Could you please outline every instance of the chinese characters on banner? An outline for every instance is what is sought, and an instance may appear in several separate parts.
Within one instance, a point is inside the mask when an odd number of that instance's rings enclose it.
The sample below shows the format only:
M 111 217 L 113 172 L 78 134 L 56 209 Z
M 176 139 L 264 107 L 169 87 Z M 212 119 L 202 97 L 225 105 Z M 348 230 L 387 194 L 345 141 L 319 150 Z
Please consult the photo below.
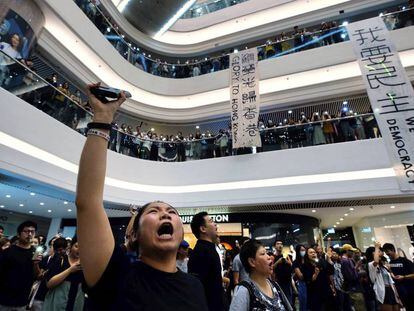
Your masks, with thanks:
M 230 93 L 231 115 L 232 126 L 233 148 L 252 147 L 261 147 L 261 141 L 258 126 L 259 109 L 260 103 L 259 85 L 258 62 L 257 49 L 253 48 L 236 53 L 230 55 Z
M 396 174 L 401 191 L 414 191 L 414 91 L 406 72 L 401 63 L 398 52 L 390 39 L 390 35 L 381 17 L 377 17 L 347 25 L 348 33 L 358 60 L 369 98 Z

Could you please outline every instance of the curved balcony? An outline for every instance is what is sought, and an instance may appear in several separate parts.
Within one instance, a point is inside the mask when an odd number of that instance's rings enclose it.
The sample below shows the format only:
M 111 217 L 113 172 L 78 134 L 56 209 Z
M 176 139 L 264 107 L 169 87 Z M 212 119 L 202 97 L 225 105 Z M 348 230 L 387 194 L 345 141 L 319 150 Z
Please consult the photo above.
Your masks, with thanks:
M 210 0 L 202 3 L 193 5 L 186 13 L 182 15 L 182 19 L 194 18 L 202 16 L 220 10 L 248 1 L 249 0 Z
M 169 162 L 179 162 L 260 152 L 289 149 L 367 139 L 380 137 L 377 123 L 373 114 L 366 111 L 359 113 L 355 111 L 345 101 L 339 111 L 332 115 L 325 111 L 314 111 L 312 116 L 307 116 L 305 112 L 288 112 L 289 118 L 275 123 L 269 118 L 266 125 L 262 118 L 258 125 L 263 147 L 259 148 L 233 149 L 231 131 L 225 128 L 216 133 L 196 131 L 195 135 L 190 134 L 186 137 L 180 132 L 176 135 L 158 135 L 152 130 L 144 134 L 138 126 L 134 132 L 131 127 L 124 125 L 120 127 L 114 123 L 110 134 L 111 138 L 108 148 L 119 153 L 146 160 Z M 71 95 L 67 83 L 60 86 L 54 76 L 47 80 L 40 77 L 32 70 L 0 50 L 0 69 L 4 78 L 0 80 L 0 86 L 61 122 L 82 134 L 86 135 L 87 131 L 86 125 L 92 119 L 92 114 L 88 111 L 86 102 L 82 100 L 81 94 L 75 93 Z
M 79 4 L 79 6 L 100 31 L 124 58 L 138 68 L 151 74 L 167 78 L 175 78 L 179 79 L 193 77 L 228 69 L 228 54 L 224 54 L 220 56 L 211 57 L 207 55 L 184 59 L 180 58 L 178 60 L 172 61 L 171 57 L 167 57 L 160 55 L 154 56 L 152 52 L 146 51 L 131 39 L 126 36 L 119 28 L 111 22 L 111 17 L 106 15 L 99 7 L 94 5 L 85 0 L 90 5 Z M 257 46 L 259 57 L 259 61 L 282 56 L 333 44 L 340 43 L 349 40 L 344 26 L 337 26 L 337 21 L 333 21 L 317 26 L 307 28 L 320 29 L 311 31 L 304 28 L 295 30 L 295 32 L 289 33 L 282 32 L 275 40 L 269 40 L 265 43 Z M 399 29 L 412 24 L 413 9 L 405 8 L 403 10 L 383 15 L 389 30 Z M 349 17 L 348 20 L 355 21 L 376 16 L 387 9 L 375 10 L 360 16 Z M 246 44 L 242 46 L 235 46 L 231 50 L 236 51 L 252 44 Z M 388 8 L 396 10 L 395 5 Z

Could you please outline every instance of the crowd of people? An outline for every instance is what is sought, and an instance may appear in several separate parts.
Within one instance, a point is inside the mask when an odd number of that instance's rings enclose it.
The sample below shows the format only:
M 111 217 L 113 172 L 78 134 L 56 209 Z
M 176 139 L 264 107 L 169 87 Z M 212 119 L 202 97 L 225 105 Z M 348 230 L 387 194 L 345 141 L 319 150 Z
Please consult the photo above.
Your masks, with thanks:
M 220 56 L 209 56 L 198 59 L 177 60 L 175 63 L 169 60 L 163 60 L 158 57 L 151 57 L 150 52 L 145 52 L 134 44 L 132 40 L 127 40 L 109 14 L 104 13 L 99 1 L 95 0 L 75 0 L 78 5 L 96 26 L 110 41 L 118 52 L 126 59 L 138 68 L 154 75 L 169 78 L 187 78 L 224 70 L 229 68 L 229 54 L 237 49 L 232 49 L 222 52 Z M 342 42 L 348 39 L 346 31 L 344 27 L 338 27 L 338 21 L 327 21 L 315 26 L 310 30 L 296 26 L 289 32 L 283 32 L 274 38 L 267 40 L 265 44 L 257 46 L 259 60 L 275 57 L 328 45 Z M 411 0 L 401 13 L 394 15 L 385 15 L 384 19 L 390 30 L 405 27 L 414 24 L 414 5 Z M 384 14 L 389 14 L 386 10 Z
M 105 260 L 82 258 L 82 250 L 100 253 L 92 237 L 84 237 L 85 247 L 81 248 L 76 236 L 71 239 L 57 235 L 51 239 L 46 248 L 44 236 L 38 236 L 36 222 L 26 221 L 18 226 L 17 235 L 9 239 L 3 235 L 4 228 L 0 226 L 0 310 L 7 311 L 31 310 L 35 311 L 128 310 L 179 310 L 242 311 L 246 310 L 263 311 L 267 310 L 298 311 L 385 311 L 414 310 L 414 266 L 412 259 L 400 254 L 394 245 L 389 243 L 381 244 L 377 242 L 363 252 L 347 243 L 337 248 L 330 246 L 329 238 L 325 249 L 319 243 L 308 246 L 299 244 L 286 251 L 282 240 L 277 239 L 271 248 L 254 239 L 246 239 L 240 247 L 238 243 L 229 251 L 221 243 L 217 231 L 217 226 L 206 212 L 200 212 L 192 218 L 191 229 L 197 241 L 193 249 L 184 239 L 182 224 L 177 212 L 174 208 L 163 202 L 152 202 L 137 210 L 131 210 L 132 216 L 125 232 L 125 243 L 110 246 L 111 251 Z
M 337 113 L 331 113 L 324 111 L 314 112 L 309 116 L 302 112 L 295 120 L 290 110 L 287 114 L 285 119 L 276 120 L 259 118 L 258 128 L 262 143 L 262 147 L 255 150 L 258 152 L 301 147 L 380 137 L 380 133 L 374 116 L 370 110 L 367 114 L 359 114 L 353 111 L 348 105 L 344 105 Z M 185 135 L 181 132 L 175 134 L 167 133 L 159 134 L 152 130 L 124 123 L 120 124 L 113 122 L 110 133 L 109 149 L 129 156 L 156 161 L 185 161 L 228 156 L 243 153 L 251 153 L 253 150 L 232 150 L 232 135 L 230 127 L 214 132 L 208 130 L 202 131 L 198 129 L 193 133 Z M 87 135 L 87 125 L 92 119 L 91 108 L 85 96 L 77 89 L 61 78 L 55 73 L 45 78 L 47 84 L 43 82 L 35 75 L 36 71 L 32 61 L 26 60 L 26 66 L 32 71 L 27 71 L 22 65 L 12 67 L 12 78 L 8 80 L 7 84 L 0 84 L 4 88 L 15 93 L 24 100 L 84 135 Z M 22 85 L 30 91 L 18 92 Z
M 261 118 L 258 123 L 259 134 L 262 142 L 262 147 L 255 149 L 259 152 L 319 145 L 348 141 L 361 140 L 371 138 L 377 138 L 381 136 L 373 113 L 358 114 L 344 106 L 337 114 L 329 114 L 329 112 L 315 112 L 309 117 L 302 111 L 300 119 L 296 120 L 290 116 L 278 123 L 268 118 L 266 124 Z M 226 129 L 222 129 L 218 133 L 204 132 L 197 130 L 194 134 L 184 135 L 180 131 L 175 135 L 158 134 L 152 130 L 145 131 L 138 126 L 134 129 L 131 125 L 113 123 L 111 128 L 110 135 L 109 149 L 117 152 L 135 157 L 157 161 L 185 161 L 218 157 L 223 157 L 238 154 L 241 150 L 232 150 L 232 134 L 230 126 Z M 252 153 L 251 149 L 241 151 L 245 153 Z

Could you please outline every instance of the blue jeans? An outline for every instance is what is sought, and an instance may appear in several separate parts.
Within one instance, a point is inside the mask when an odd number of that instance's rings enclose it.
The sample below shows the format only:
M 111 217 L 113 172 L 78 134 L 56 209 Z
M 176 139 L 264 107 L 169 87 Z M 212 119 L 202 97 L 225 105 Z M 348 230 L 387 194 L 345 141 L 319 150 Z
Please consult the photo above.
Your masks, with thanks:
M 302 311 L 307 311 L 307 290 L 306 283 L 303 281 L 298 281 L 297 286 L 298 291 L 299 307 L 300 305 L 299 310 Z

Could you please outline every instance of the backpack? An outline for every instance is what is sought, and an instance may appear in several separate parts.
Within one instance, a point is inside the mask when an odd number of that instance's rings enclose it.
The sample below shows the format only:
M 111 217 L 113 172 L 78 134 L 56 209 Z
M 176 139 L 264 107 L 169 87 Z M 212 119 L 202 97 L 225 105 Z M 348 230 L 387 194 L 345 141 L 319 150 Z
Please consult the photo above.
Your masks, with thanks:
M 268 306 L 261 298 L 255 295 L 253 286 L 250 282 L 245 280 L 239 283 L 238 286 L 243 286 L 247 288 L 248 289 L 250 301 L 249 310 L 267 310 Z M 274 281 L 269 279 L 270 282 L 272 286 L 274 286 L 281 300 L 283 305 L 287 311 L 293 311 L 293 310 L 285 295 L 279 285 L 275 282 Z

